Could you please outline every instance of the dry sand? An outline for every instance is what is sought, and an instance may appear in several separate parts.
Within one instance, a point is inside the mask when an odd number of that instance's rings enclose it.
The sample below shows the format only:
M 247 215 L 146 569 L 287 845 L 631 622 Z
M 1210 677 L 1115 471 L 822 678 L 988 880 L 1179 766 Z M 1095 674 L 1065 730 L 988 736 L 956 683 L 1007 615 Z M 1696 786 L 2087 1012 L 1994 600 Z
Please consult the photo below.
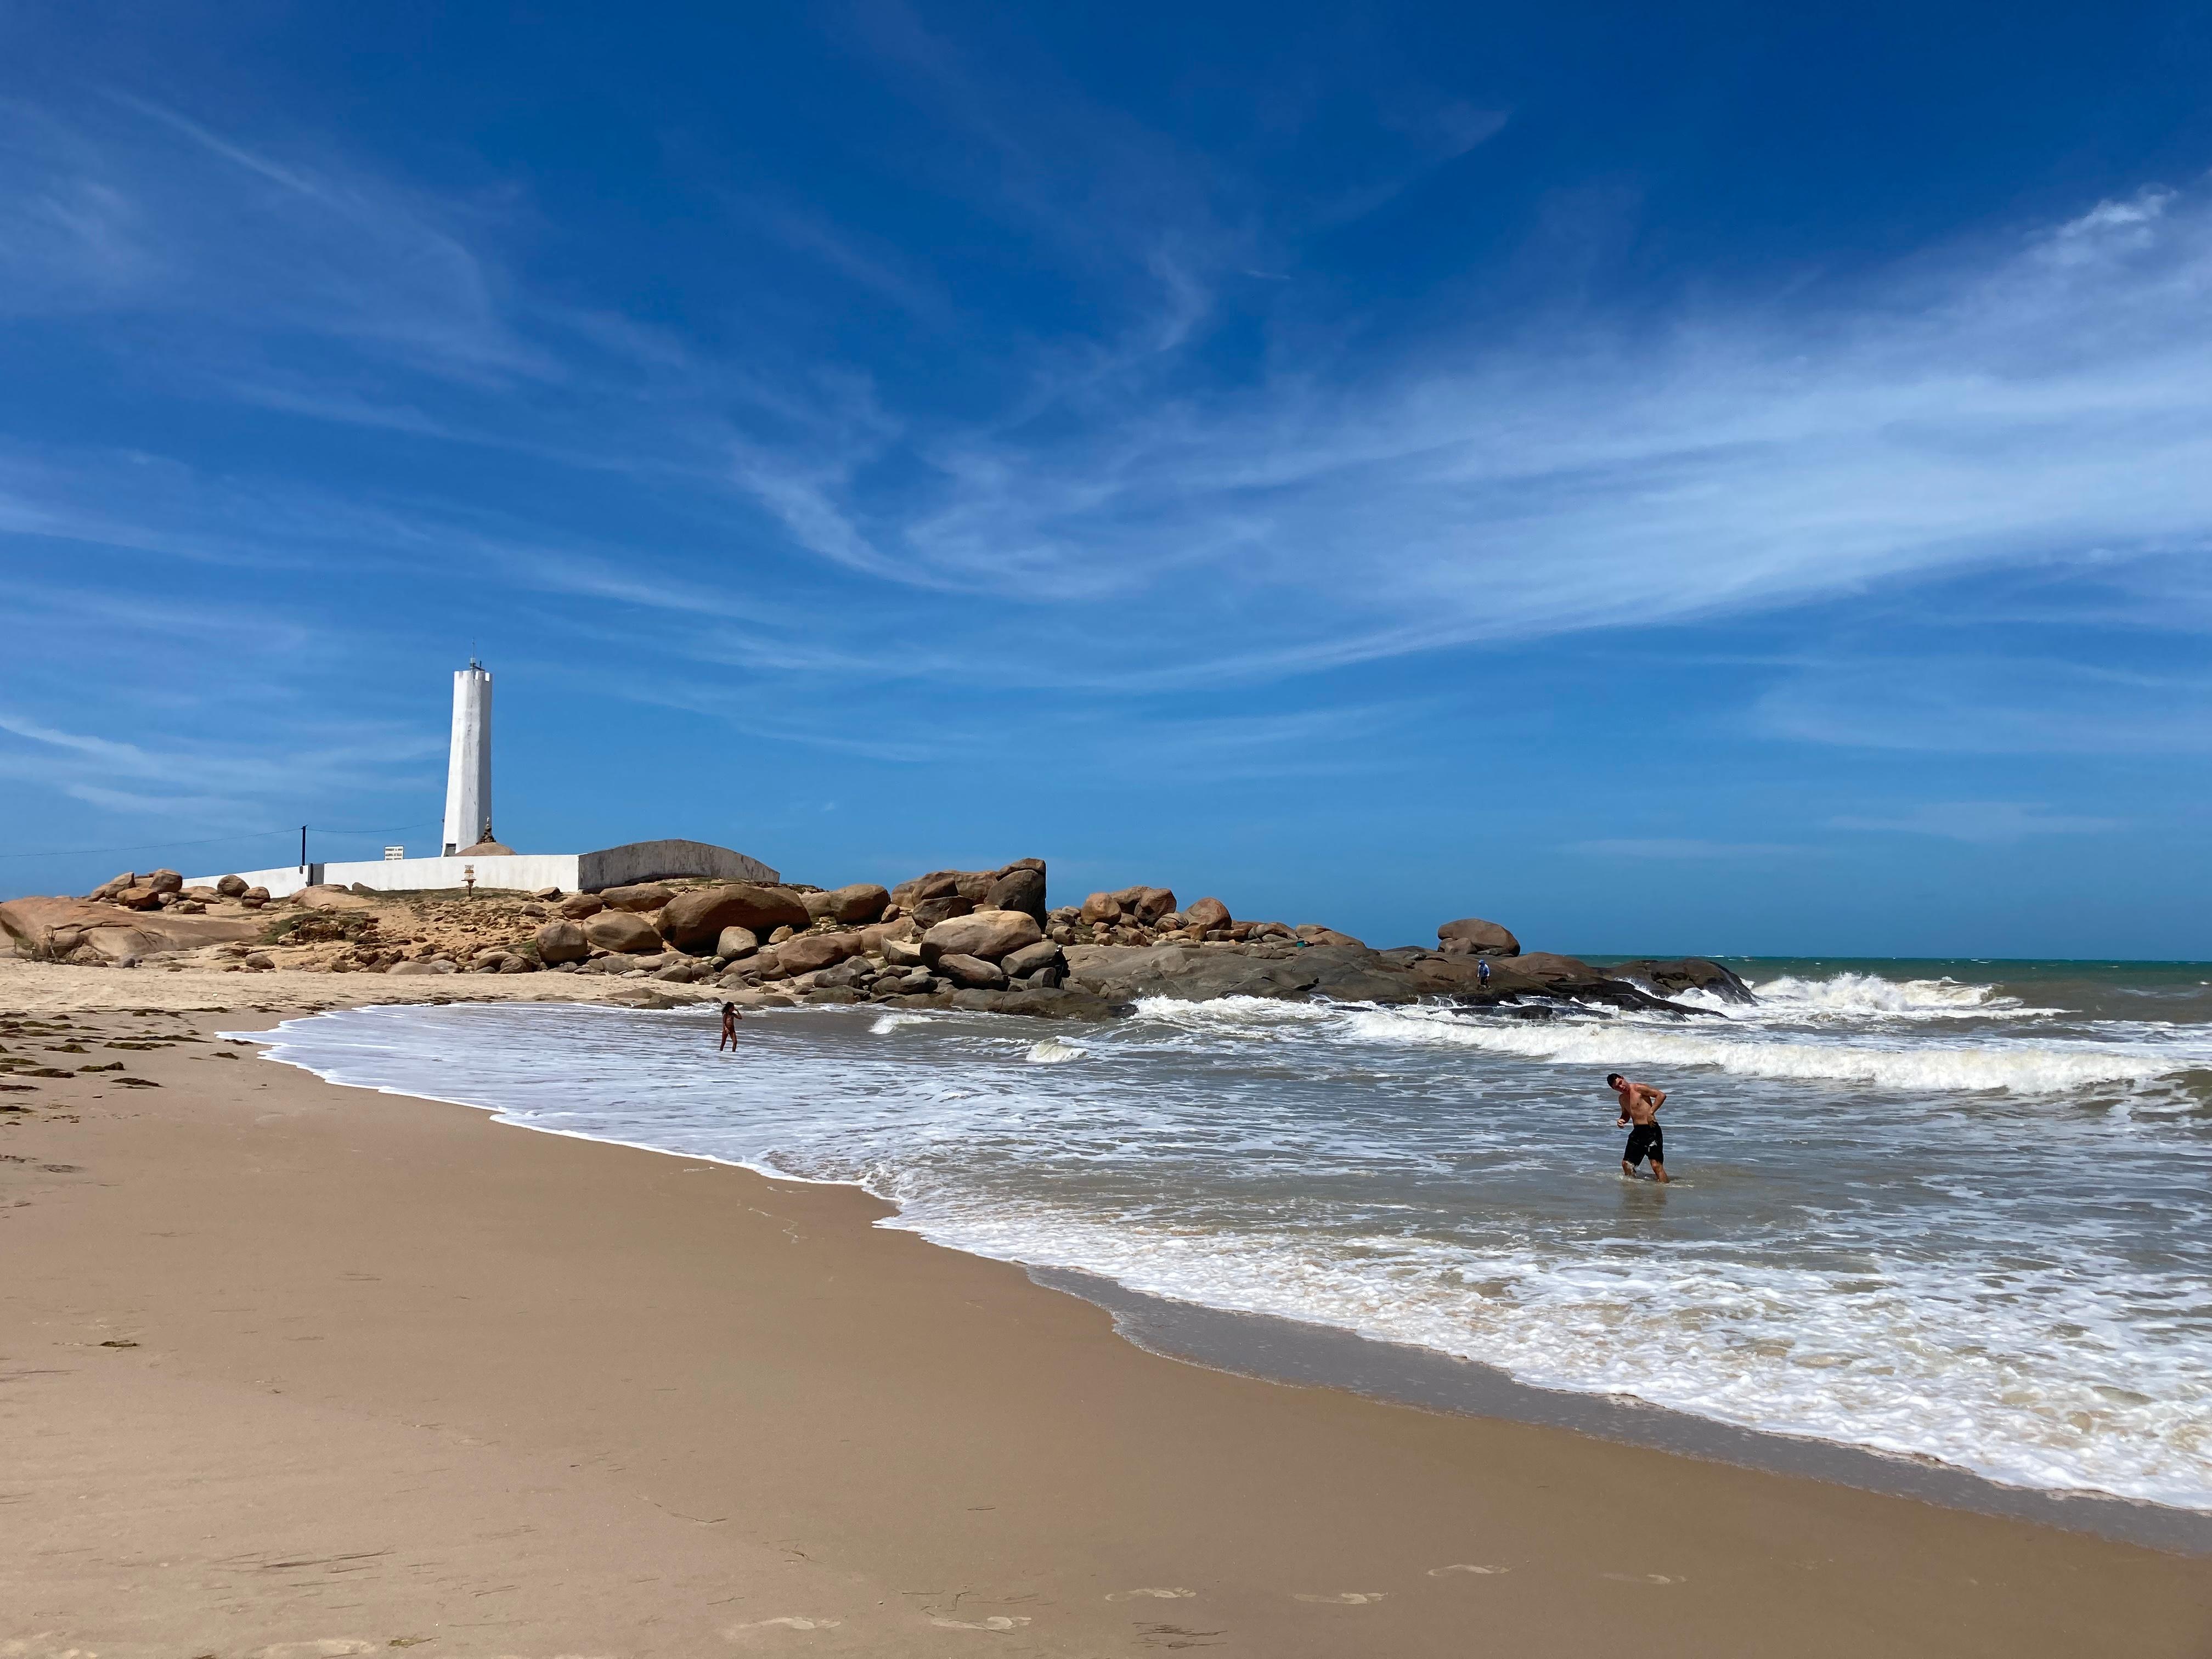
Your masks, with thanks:
M 68 1036 L 0 1036 L 15 1054 L 70 1066 L 122 1060 L 125 1073 L 33 1081 L 1 1116 L 0 1509 L 0 1655 L 312 1659 L 422 1645 L 428 1655 L 1108 1654 L 1206 1648 L 1274 1659 L 1351 1655 L 2200 1655 L 2212 1652 L 2212 1563 L 1513 1423 L 1453 1417 L 1221 1374 L 1149 1355 L 1115 1338 L 1104 1313 L 992 1264 L 870 1226 L 885 1209 L 863 1194 L 503 1127 L 467 1109 L 337 1088 L 210 1041 L 113 1050 L 104 1043 L 274 1023 L 271 1016 L 76 1012 Z M 81 971 L 0 968 L 0 1006 L 158 1008 L 225 995 L 281 1008 L 368 989 L 319 977 Z M 495 986 L 406 986 L 410 994 L 507 994 Z

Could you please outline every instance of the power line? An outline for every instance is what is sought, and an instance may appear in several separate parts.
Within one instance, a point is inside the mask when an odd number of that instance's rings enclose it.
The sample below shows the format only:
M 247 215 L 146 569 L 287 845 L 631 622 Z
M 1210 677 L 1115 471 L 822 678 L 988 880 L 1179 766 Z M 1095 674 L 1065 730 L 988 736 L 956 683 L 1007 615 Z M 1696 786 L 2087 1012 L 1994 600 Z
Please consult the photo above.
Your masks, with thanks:
M 94 848 L 60 849 L 0 853 L 0 858 L 10 859 L 80 856 L 161 849 L 178 849 L 291 836 L 299 832 L 297 825 L 278 829 L 250 832 L 187 842 L 169 841 Z M 377 836 L 404 833 L 415 829 L 428 827 L 441 821 L 431 820 L 378 829 L 340 830 L 307 826 L 315 834 L 346 836 Z

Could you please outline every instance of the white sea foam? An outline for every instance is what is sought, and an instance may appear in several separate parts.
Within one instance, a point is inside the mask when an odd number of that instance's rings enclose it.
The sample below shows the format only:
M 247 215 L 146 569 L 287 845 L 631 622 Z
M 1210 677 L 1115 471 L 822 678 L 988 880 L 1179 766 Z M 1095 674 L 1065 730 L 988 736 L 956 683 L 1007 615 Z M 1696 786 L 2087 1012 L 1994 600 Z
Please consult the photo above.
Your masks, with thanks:
M 1634 1065 L 1674 1068 L 1710 1068 L 1745 1077 L 1859 1085 L 1902 1091 L 2008 1091 L 2028 1094 L 2059 1094 L 2098 1085 L 2140 1082 L 2208 1063 L 2203 1053 L 2142 1054 L 2088 1042 L 2069 1047 L 2027 1042 L 1953 1045 L 1923 1042 L 1907 1048 L 1815 1040 L 1771 1041 L 1615 1020 L 1527 1023 L 1425 1010 L 1370 1009 L 1346 1014 L 1347 1032 L 1360 1040 L 1387 1044 L 1455 1046 L 1549 1064 L 1601 1067 Z
M 2048 1014 L 2048 1010 L 2023 1010 L 2018 998 L 2000 994 L 1993 986 L 1960 982 L 1947 978 L 1894 981 L 1872 974 L 1844 972 L 1824 979 L 1787 975 L 1752 986 L 1759 1002 L 1747 1011 L 1742 1004 L 1723 1005 L 1726 1012 L 1760 1017 L 1925 1019 L 1969 1018 L 1999 1012 Z
M 1053 1038 L 1048 1038 L 1031 1045 L 1025 1057 L 1029 1062 L 1042 1064 L 1065 1063 L 1086 1057 L 1090 1050 Z
M 924 1014 L 896 1012 L 882 1015 L 870 1025 L 871 1033 L 876 1035 L 889 1035 L 904 1027 L 931 1024 L 931 1017 Z

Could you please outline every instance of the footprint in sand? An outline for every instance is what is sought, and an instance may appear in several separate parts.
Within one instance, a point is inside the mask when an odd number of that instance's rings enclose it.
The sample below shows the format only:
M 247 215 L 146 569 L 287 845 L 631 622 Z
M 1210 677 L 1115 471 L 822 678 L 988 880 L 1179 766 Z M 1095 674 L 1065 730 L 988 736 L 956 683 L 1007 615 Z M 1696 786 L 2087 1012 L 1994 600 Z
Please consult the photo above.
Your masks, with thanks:
M 981 1632 L 1008 1632 L 1027 1626 L 1032 1621 L 1025 1616 L 992 1615 L 980 1621 L 963 1621 L 933 1616 L 930 1623 L 939 1628 Z
M 1510 1571 L 1510 1567 L 1471 1564 L 1453 1564 L 1428 1570 L 1427 1576 L 1437 1578 L 1456 1574 L 1466 1574 L 1486 1576 L 1502 1574 Z
M 1189 1589 L 1144 1587 L 1106 1594 L 1104 1599 L 1111 1602 L 1119 1602 L 1144 1598 L 1167 1600 L 1194 1598 L 1198 1593 Z
M 1345 1592 L 1330 1595 L 1297 1593 L 1293 1598 L 1302 1602 L 1317 1604 L 1352 1606 L 1370 1604 L 1383 1599 L 1386 1593 L 1376 1592 L 1364 1593 Z
M 1659 1574 L 1636 1574 L 1606 1572 L 1599 1576 L 1611 1581 L 1634 1583 L 1648 1583 L 1665 1585 L 1687 1582 L 1685 1577 L 1673 1577 Z
M 799 1631 L 827 1630 L 838 1627 L 843 1621 L 834 1618 L 815 1618 L 791 1615 L 762 1620 L 726 1627 L 723 1633 L 727 1638 L 737 1639 L 751 1632 L 781 1628 Z

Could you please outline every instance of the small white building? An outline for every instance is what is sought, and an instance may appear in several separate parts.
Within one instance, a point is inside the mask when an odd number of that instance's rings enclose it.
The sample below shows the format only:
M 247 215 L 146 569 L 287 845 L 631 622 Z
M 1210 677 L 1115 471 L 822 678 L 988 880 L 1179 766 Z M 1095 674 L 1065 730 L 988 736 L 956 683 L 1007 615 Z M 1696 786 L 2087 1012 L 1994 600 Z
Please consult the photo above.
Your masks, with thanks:
M 521 854 L 493 839 L 491 782 L 491 675 L 473 659 L 466 669 L 455 672 L 442 855 L 428 858 L 395 856 L 403 849 L 386 848 L 383 858 L 231 872 L 281 898 L 312 884 L 334 884 L 386 892 L 459 889 L 471 881 L 478 888 L 531 891 L 554 887 L 566 892 L 589 892 L 641 881 L 690 877 L 776 884 L 781 874 L 761 861 L 732 849 L 689 840 L 648 840 L 581 854 Z M 186 885 L 214 884 L 219 875 L 191 878 Z

